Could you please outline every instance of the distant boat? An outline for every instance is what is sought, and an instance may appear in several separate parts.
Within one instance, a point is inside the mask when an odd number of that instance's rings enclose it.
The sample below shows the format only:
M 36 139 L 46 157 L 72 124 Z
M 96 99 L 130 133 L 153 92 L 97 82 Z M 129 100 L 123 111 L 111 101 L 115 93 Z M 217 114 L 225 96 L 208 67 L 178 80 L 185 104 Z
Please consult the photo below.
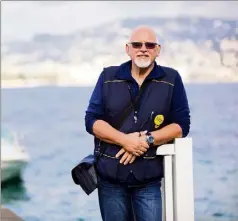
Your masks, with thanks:
M 1 183 L 10 180 L 14 178 L 21 178 L 22 174 L 22 173 L 29 162 L 29 156 L 24 147 L 19 144 L 19 141 L 14 133 L 4 128 L 1 132 Z

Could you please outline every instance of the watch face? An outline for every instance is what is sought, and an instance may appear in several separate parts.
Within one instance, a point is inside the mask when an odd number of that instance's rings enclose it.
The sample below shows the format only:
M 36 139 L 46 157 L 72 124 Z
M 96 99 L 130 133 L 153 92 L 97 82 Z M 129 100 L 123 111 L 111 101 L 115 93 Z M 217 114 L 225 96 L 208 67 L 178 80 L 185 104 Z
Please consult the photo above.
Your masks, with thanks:
M 148 137 L 148 142 L 150 143 L 154 143 L 154 138 L 151 136 Z

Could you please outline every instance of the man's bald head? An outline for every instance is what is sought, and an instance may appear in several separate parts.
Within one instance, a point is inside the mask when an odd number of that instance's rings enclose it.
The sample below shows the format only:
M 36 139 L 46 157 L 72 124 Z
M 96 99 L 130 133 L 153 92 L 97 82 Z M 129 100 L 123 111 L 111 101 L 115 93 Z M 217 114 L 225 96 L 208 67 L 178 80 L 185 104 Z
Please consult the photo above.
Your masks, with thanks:
M 158 43 L 158 42 L 155 31 L 151 28 L 147 26 L 140 26 L 136 28 L 132 31 L 132 32 L 129 39 L 130 42 L 135 41 L 145 41 L 145 40 L 149 42 L 154 42 Z
M 131 59 L 134 65 L 140 68 L 147 68 L 152 65 L 155 60 L 159 55 L 160 50 L 160 46 L 157 39 L 156 34 L 154 30 L 147 26 L 139 26 L 132 31 L 128 44 L 126 44 L 126 51 L 129 56 Z

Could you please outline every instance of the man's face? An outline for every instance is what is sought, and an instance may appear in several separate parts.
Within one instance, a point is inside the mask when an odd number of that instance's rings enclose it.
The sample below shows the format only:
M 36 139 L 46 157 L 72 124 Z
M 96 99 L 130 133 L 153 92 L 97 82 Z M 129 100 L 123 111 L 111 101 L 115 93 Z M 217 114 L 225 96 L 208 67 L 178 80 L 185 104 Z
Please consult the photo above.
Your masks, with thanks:
M 154 62 L 160 51 L 160 47 L 156 42 L 156 37 L 153 32 L 152 32 L 148 30 L 139 30 L 132 35 L 130 41 L 126 46 L 126 51 L 127 53 L 130 57 L 133 62 L 140 68 L 146 68 L 148 67 Z

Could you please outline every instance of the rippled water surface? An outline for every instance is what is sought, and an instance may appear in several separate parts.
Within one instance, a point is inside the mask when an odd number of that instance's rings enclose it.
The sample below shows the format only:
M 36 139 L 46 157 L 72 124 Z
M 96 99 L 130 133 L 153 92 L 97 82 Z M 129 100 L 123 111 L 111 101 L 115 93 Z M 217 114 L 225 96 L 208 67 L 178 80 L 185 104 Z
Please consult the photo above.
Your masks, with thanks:
M 77 186 L 73 184 L 70 173 L 71 169 L 80 159 L 93 150 L 93 137 L 85 132 L 84 121 L 85 111 L 92 88 L 61 88 L 47 87 L 45 88 L 13 89 L 2 89 L 2 124 L 7 126 L 24 135 L 23 142 L 31 156 L 31 160 L 23 175 L 23 183 L 12 183 L 2 188 L 2 204 L 11 209 L 27 221 L 101 221 L 96 190 L 92 195 L 88 196 Z M 189 136 L 193 137 L 194 150 L 194 180 L 196 221 L 238 221 L 238 89 L 238 84 L 222 84 L 214 85 L 190 84 L 186 86 L 191 109 L 192 123 Z

